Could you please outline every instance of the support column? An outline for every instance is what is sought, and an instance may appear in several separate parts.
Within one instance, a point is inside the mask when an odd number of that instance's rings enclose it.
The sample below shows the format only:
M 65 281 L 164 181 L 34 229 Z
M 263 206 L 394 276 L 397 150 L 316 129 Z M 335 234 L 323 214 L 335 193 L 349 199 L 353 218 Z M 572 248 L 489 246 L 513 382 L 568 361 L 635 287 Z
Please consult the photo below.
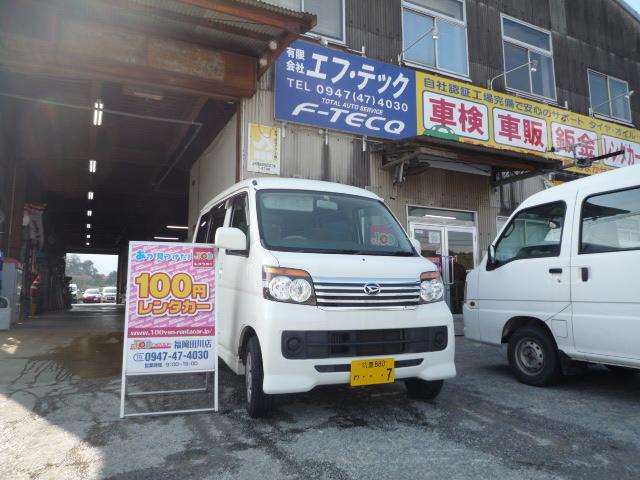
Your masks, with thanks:
M 7 249 L 6 256 L 25 261 L 21 258 L 23 212 L 26 196 L 26 165 L 16 158 L 9 173 L 11 179 L 9 183 L 10 193 L 9 208 L 7 214 Z

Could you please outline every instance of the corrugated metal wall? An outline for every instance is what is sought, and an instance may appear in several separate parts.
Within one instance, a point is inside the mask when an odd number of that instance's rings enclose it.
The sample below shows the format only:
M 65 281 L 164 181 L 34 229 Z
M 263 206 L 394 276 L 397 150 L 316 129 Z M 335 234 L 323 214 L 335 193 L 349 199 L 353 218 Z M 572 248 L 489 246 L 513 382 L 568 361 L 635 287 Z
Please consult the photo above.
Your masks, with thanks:
M 246 170 L 247 134 L 247 123 L 256 123 L 269 126 L 279 126 L 284 130 L 281 145 L 281 176 L 330 181 L 360 186 L 368 185 L 369 165 L 363 150 L 361 137 L 329 131 L 325 142 L 325 132 L 321 129 L 294 124 L 285 125 L 273 119 L 273 107 L 274 97 L 272 89 L 273 72 L 268 72 L 260 81 L 258 90 L 254 97 L 242 102 L 243 134 L 243 179 L 260 176 L 260 174 Z
M 489 177 L 437 169 L 427 169 L 423 174 L 407 177 L 406 181 L 397 185 L 393 185 L 393 172 L 381 169 L 381 156 L 377 154 L 371 154 L 371 181 L 370 190 L 381 196 L 398 217 L 402 224 L 407 228 L 407 205 L 415 205 L 460 210 L 472 211 L 477 213 L 479 249 L 484 250 L 495 234 L 495 218 L 499 213 L 500 207 L 492 202 L 489 181 Z
M 365 46 L 367 57 L 390 63 L 397 63 L 397 58 L 402 48 L 401 0 L 346 0 L 346 37 L 348 46 L 355 50 L 361 51 L 362 46 Z
M 638 89 L 637 80 L 640 76 L 640 57 L 636 54 L 640 49 L 640 37 L 638 33 L 638 21 L 615 0 L 537 0 L 533 1 L 513 0 L 466 0 L 470 71 L 472 83 L 485 87 L 488 79 L 504 72 L 500 17 L 502 13 L 551 31 L 558 105 L 563 106 L 566 100 L 570 110 L 586 115 L 590 104 L 589 97 L 587 69 L 591 68 L 603 73 L 630 81 L 629 90 Z M 636 95 L 631 98 L 632 117 L 636 122 L 640 112 L 640 96 Z M 504 89 L 504 81 L 501 77 L 493 84 L 498 91 Z

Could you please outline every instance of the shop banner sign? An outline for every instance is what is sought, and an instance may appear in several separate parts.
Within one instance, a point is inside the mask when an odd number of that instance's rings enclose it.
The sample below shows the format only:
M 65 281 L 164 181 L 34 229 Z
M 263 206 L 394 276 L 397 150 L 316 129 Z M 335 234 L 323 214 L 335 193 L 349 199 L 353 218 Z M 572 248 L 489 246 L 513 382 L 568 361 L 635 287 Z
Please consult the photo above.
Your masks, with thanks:
M 197 410 L 202 411 L 217 409 L 216 279 L 216 251 L 213 245 L 181 243 L 143 242 L 130 242 L 128 257 L 128 276 L 124 334 L 121 411 L 121 417 L 134 415 L 124 415 L 124 401 L 127 389 L 127 377 L 142 375 L 215 372 L 214 394 L 215 408 Z M 208 391 L 208 376 L 205 374 L 205 387 L 195 389 L 130 393 L 129 396 L 202 391 Z M 179 410 L 165 413 L 180 413 L 193 410 Z
M 292 122 L 368 136 L 390 139 L 398 139 L 416 135 L 415 71 L 408 69 L 313 44 L 295 40 L 279 57 L 275 66 L 275 80 L 274 111 L 276 120 Z
M 248 123 L 248 141 L 247 170 L 254 172 L 278 175 L 280 174 L 280 128 L 257 124 Z
M 576 169 L 582 173 L 597 173 L 615 167 L 621 167 L 640 163 L 640 131 L 624 126 L 522 98 L 485 89 L 466 83 L 426 73 L 416 72 L 417 133 L 444 139 L 553 158 L 568 162 L 578 157 L 592 157 L 618 151 L 624 152 L 589 168 Z
M 207 371 L 214 371 L 215 347 L 215 319 L 214 315 L 215 293 L 215 258 L 214 247 L 208 247 L 201 244 L 185 244 L 141 242 L 131 242 L 130 247 L 125 332 L 125 373 L 161 373 Z

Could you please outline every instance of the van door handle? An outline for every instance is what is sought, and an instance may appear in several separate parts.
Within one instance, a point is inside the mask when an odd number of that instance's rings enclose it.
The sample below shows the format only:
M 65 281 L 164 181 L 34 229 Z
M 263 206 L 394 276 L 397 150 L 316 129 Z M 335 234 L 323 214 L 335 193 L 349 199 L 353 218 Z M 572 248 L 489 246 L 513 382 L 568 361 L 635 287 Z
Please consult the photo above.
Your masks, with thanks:
M 562 268 L 550 268 L 549 271 L 550 274 L 562 274 Z
M 581 279 L 583 282 L 587 282 L 589 279 L 589 268 L 587 267 L 581 267 Z

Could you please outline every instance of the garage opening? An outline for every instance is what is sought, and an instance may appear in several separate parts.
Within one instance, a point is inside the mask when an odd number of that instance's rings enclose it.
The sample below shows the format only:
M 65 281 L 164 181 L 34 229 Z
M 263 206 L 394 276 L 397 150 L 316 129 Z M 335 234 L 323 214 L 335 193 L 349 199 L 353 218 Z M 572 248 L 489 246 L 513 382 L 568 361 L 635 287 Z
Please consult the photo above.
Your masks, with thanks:
M 0 186 L 0 251 L 7 264 L 14 261 L 21 275 L 14 282 L 23 288 L 14 301 L 23 305 L 22 317 L 35 313 L 30 303 L 30 290 L 35 281 L 40 288 L 36 311 L 45 312 L 65 309 L 63 294 L 67 283 L 75 283 L 81 290 L 116 286 L 119 302 L 124 291 L 126 274 L 126 251 L 129 240 L 183 241 L 189 237 L 189 168 L 237 113 L 241 99 L 254 95 L 260 77 L 294 38 L 313 27 L 314 16 L 266 6 L 260 2 L 227 0 L 221 2 L 168 0 L 156 3 L 134 0 L 100 0 L 53 2 L 7 0 L 0 5 Z M 108 255 L 117 257 L 117 267 L 105 274 L 104 286 L 95 275 L 69 282 L 64 276 L 83 276 L 69 267 L 76 255 Z M 116 279 L 105 279 L 116 271 Z
M 122 290 L 118 288 L 117 281 L 118 256 L 114 255 L 74 253 L 67 253 L 65 257 L 65 278 L 68 282 L 69 288 L 69 300 L 72 306 L 91 304 L 115 304 L 120 303 Z

